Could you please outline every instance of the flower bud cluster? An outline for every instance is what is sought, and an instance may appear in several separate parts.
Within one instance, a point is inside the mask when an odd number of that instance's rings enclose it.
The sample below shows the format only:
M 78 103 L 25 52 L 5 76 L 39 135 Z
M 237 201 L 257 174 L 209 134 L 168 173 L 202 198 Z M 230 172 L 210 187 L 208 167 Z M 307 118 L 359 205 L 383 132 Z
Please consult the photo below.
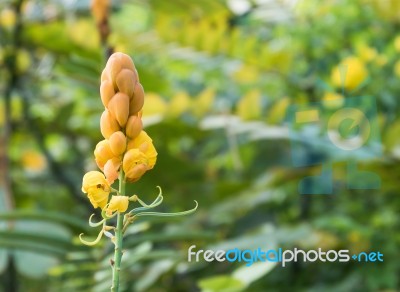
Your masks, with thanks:
M 156 162 L 157 152 L 152 142 L 152 140 L 143 129 L 142 119 L 142 115 L 141 111 L 144 103 L 144 91 L 142 86 L 139 81 L 138 73 L 132 60 L 128 55 L 121 53 L 114 53 L 109 59 L 101 75 L 101 82 L 100 91 L 101 99 L 105 109 L 101 116 L 100 123 L 100 129 L 104 139 L 97 144 L 94 151 L 95 160 L 99 168 L 103 171 L 108 185 L 111 185 L 118 177 L 122 168 L 126 181 L 135 182 L 147 171 L 153 168 Z M 98 194 L 97 181 L 93 181 L 82 190 L 96 190 Z M 100 184 L 104 185 L 103 179 Z M 95 205 L 104 205 L 102 200 L 102 204 Z

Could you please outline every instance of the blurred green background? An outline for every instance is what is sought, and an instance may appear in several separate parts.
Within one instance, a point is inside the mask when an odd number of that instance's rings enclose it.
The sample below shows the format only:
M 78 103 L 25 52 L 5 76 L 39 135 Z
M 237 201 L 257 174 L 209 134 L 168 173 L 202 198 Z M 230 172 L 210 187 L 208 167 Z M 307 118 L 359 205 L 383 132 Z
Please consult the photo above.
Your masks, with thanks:
M 127 189 L 149 203 L 156 197 L 158 184 L 163 188 L 164 200 L 161 211 L 176 212 L 192 208 L 196 199 L 200 209 L 193 215 L 166 220 L 155 219 L 138 221 L 128 229 L 123 260 L 122 287 L 129 291 L 399 291 L 400 257 L 399 209 L 400 105 L 400 2 L 395 0 L 270 0 L 223 0 L 173 1 L 151 0 L 113 1 L 109 17 L 109 37 L 101 42 L 98 29 L 91 13 L 89 1 L 65 0 L 43 1 L 0 1 L 0 163 L 0 291 L 107 291 L 110 287 L 112 246 L 106 238 L 96 247 L 84 247 L 77 238 L 80 233 L 96 236 L 98 230 L 88 228 L 87 219 L 94 211 L 80 189 L 83 172 L 96 169 L 93 154 L 94 147 L 101 138 L 99 120 L 103 108 L 99 95 L 100 75 L 110 49 L 127 53 L 133 58 L 146 93 L 144 116 L 146 130 L 152 138 L 159 154 L 155 168 Z M 318 167 L 292 168 L 285 112 L 290 104 L 345 98 L 356 95 L 370 95 L 377 99 L 383 155 L 380 159 L 365 161 L 362 166 L 377 173 L 383 181 L 379 190 L 348 190 L 345 186 L 346 167 L 344 163 L 335 163 L 335 186 L 333 195 L 300 196 L 297 189 L 300 178 L 319 171 Z M 187 263 L 187 248 L 194 244 L 200 249 L 258 248 L 348 249 L 353 253 L 364 251 L 379 251 L 384 254 L 384 262 L 363 264 L 351 261 L 347 263 L 302 262 L 290 263 L 284 268 L 266 263 L 244 268 L 243 263 Z M 341 62 L 349 62 L 349 57 L 352 63 L 344 93 L 333 71 Z

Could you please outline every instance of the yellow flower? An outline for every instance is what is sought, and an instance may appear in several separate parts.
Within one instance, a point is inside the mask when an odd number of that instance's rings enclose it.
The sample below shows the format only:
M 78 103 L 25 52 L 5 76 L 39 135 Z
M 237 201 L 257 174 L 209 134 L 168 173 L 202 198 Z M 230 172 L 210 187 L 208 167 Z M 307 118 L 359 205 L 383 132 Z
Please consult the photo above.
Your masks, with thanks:
M 146 171 L 150 169 L 148 165 L 148 160 L 145 154 L 138 149 L 131 149 L 125 154 L 123 162 L 123 169 L 125 173 L 127 181 L 133 182 L 137 181 Z
M 323 95 L 322 100 L 322 102 L 325 107 L 328 108 L 337 108 L 343 106 L 345 100 L 343 96 L 340 94 L 332 92 L 327 92 Z
M 394 68 L 394 72 L 397 77 L 400 77 L 400 60 L 396 62 Z
M 112 197 L 106 210 L 107 215 L 110 216 L 111 216 L 113 212 L 117 211 L 120 212 L 124 212 L 128 209 L 129 201 L 129 197 L 125 196 L 121 196 L 120 195 L 116 196 L 112 196 Z
M 356 57 L 352 56 L 343 60 L 339 65 L 333 69 L 331 76 L 332 83 L 337 87 L 342 87 L 342 83 L 346 89 L 351 90 L 356 88 L 367 78 L 368 74 L 367 70 L 363 62 Z
M 129 142 L 127 146 L 128 150 L 133 149 L 137 149 L 139 150 L 146 156 L 148 168 L 151 169 L 153 168 L 156 162 L 157 156 L 157 152 L 152 142 L 152 140 L 145 131 L 141 131 L 139 135 L 134 139 Z
M 387 64 L 388 60 L 388 59 L 385 55 L 381 54 L 382 55 L 378 55 L 378 56 L 375 61 L 376 61 L 377 65 L 381 67 Z
M 400 36 L 397 36 L 394 41 L 394 45 L 397 52 L 400 52 Z
M 94 208 L 100 207 L 102 209 L 107 205 L 108 198 L 110 191 L 110 186 L 105 177 L 101 172 L 97 171 L 90 171 L 84 175 L 82 185 L 82 192 L 87 193 L 89 199 Z
M 378 55 L 378 53 L 376 49 L 372 47 L 369 47 L 365 45 L 363 45 L 359 47 L 358 52 L 359 55 L 362 60 L 366 62 L 369 62 L 375 59 Z

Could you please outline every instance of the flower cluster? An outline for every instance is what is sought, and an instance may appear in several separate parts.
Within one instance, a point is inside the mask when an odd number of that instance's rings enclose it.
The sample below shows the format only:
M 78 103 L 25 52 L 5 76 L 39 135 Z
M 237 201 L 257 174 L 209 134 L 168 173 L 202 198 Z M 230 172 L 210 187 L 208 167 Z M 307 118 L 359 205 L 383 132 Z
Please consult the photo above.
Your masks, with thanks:
M 135 182 L 147 171 L 153 168 L 156 162 L 157 153 L 151 139 L 142 128 L 141 112 L 144 102 L 144 91 L 139 79 L 137 71 L 132 60 L 128 55 L 121 53 L 114 53 L 109 59 L 102 73 L 100 91 L 101 99 L 105 109 L 101 116 L 100 123 L 100 129 L 104 139 L 97 144 L 94 151 L 95 160 L 102 173 L 98 171 L 90 171 L 84 176 L 82 190 L 88 197 L 94 207 L 106 208 L 106 213 L 109 214 L 115 211 L 124 212 L 128 209 L 128 197 L 119 195 L 113 197 L 108 201 L 110 192 L 112 191 L 111 184 L 118 178 L 121 171 L 125 174 L 124 179 L 130 182 Z

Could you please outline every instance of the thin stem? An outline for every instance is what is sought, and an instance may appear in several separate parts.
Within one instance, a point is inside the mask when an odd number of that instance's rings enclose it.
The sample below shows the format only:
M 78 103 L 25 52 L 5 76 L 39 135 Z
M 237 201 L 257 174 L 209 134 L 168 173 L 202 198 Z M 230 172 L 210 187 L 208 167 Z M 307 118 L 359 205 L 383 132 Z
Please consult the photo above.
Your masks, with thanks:
M 114 259 L 112 271 L 113 272 L 111 292 L 119 292 L 119 279 L 121 267 L 122 251 L 123 228 L 123 223 L 124 213 L 118 212 L 117 217 L 117 225 L 115 229 L 115 246 Z M 119 178 L 119 193 L 123 196 L 125 193 L 125 179 L 124 174 L 121 168 Z

